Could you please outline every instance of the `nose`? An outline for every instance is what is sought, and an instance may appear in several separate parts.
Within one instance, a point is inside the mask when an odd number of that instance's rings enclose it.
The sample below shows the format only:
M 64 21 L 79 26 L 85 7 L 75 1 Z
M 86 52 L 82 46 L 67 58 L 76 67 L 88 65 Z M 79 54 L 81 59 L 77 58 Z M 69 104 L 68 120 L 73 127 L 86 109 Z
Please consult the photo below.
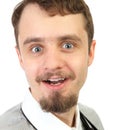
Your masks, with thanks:
M 62 69 L 64 67 L 65 61 L 64 57 L 62 53 L 57 51 L 58 50 L 50 50 L 52 51 L 48 51 L 45 56 L 44 65 L 44 69 L 46 70 L 50 70 L 54 71 L 58 69 Z

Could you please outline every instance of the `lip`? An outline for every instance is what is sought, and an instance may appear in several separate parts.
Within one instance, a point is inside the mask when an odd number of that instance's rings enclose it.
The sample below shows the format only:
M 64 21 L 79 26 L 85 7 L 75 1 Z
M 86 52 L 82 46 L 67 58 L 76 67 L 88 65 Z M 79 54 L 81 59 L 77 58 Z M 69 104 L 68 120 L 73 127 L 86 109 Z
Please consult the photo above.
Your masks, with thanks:
M 49 84 L 45 82 L 42 82 L 43 85 L 47 88 L 51 90 L 59 90 L 63 89 L 66 85 L 69 79 L 65 79 L 62 83 L 59 83 L 55 85 L 53 84 Z

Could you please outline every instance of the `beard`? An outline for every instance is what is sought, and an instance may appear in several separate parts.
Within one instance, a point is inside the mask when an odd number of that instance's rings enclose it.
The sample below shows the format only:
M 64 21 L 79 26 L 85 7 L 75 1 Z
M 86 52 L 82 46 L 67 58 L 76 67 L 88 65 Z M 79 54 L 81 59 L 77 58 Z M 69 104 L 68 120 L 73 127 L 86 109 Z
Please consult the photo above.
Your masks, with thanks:
M 74 106 L 77 104 L 78 98 L 76 95 L 77 94 L 66 96 L 67 97 L 62 96 L 59 92 L 55 92 L 50 96 L 48 97 L 50 98 L 42 98 L 39 102 L 42 109 L 43 110 L 47 112 L 56 113 L 63 113 L 68 111 Z
M 54 91 L 47 97 L 42 97 L 39 101 L 39 103 L 42 109 L 47 112 L 58 113 L 63 113 L 68 111 L 74 106 L 77 104 L 78 98 L 76 93 L 74 94 L 64 96 L 59 92 L 61 91 Z M 70 78 L 68 79 L 74 80 L 75 78 L 75 74 L 73 72 L 69 73 L 60 71 L 53 71 L 55 72 L 49 71 L 51 72 L 47 72 L 42 75 L 36 77 L 36 82 L 40 84 L 43 81 L 49 79 L 53 76 L 55 76 L 67 79 Z

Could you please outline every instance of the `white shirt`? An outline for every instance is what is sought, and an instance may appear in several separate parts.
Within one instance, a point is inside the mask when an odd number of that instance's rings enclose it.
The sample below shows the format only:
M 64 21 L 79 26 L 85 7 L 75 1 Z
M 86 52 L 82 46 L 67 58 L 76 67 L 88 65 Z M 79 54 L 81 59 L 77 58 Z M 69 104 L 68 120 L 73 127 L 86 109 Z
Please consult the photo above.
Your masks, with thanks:
M 53 129 L 58 130 L 82 130 L 80 118 L 79 109 L 77 105 L 77 115 L 76 124 L 77 124 L 76 128 L 69 127 L 68 125 L 67 125 L 62 121 L 56 117 L 56 116 L 49 112 L 44 112 L 41 108 L 39 104 L 33 97 L 30 92 L 31 91 L 28 91 L 26 96 L 22 104 L 22 109 L 25 115 L 28 119 L 33 125 L 34 126 L 39 130 L 55 130 Z

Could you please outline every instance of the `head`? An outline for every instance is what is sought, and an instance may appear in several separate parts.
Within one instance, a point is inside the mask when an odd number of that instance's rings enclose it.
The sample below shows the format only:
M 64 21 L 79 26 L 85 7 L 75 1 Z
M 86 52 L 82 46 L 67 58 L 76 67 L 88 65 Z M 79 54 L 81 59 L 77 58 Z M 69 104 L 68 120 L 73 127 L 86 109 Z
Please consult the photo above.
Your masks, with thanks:
M 94 28 L 93 27 L 93 23 L 89 8 L 83 0 L 47 0 L 24 0 L 18 4 L 14 11 L 12 18 L 13 25 L 17 44 L 16 49 L 19 59 L 21 66 L 25 72 L 30 88 L 31 92 L 33 96 L 40 104 L 43 110 L 47 111 L 60 113 L 65 112 L 69 110 L 77 104 L 79 92 L 83 85 L 86 79 L 87 75 L 88 66 L 92 63 L 94 55 L 95 42 L 93 39 Z

